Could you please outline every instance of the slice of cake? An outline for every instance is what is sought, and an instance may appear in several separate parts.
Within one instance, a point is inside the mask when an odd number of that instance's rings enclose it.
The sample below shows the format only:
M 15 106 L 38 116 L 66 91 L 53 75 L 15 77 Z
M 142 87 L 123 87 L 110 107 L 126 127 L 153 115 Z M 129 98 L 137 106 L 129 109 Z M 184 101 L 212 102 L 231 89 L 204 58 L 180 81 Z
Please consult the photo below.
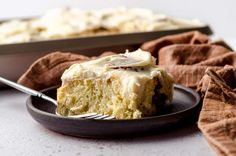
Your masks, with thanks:
M 66 70 L 62 76 L 62 86 L 57 91 L 57 96 L 58 104 L 57 113 L 63 116 L 77 115 L 82 114 L 95 112 L 114 116 L 118 119 L 134 119 L 153 115 L 160 109 L 162 104 L 167 100 L 172 100 L 173 92 L 173 78 L 163 70 L 159 68 L 155 65 L 156 59 L 148 52 L 146 52 L 139 49 L 139 50 L 132 52 L 127 52 L 124 54 L 113 55 L 82 63 L 73 65 L 67 70 Z

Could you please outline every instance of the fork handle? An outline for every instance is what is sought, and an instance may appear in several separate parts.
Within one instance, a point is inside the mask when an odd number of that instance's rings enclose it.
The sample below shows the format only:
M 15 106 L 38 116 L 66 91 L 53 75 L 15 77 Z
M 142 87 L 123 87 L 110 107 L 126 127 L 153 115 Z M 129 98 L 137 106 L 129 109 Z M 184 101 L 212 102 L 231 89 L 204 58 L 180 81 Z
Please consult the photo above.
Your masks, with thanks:
M 47 96 L 42 93 L 37 91 L 24 86 L 14 82 L 6 79 L 2 77 L 0 77 L 0 82 L 1 82 L 18 90 L 25 93 L 30 95 L 39 97 L 49 101 L 55 104 L 56 106 L 57 104 L 56 100 L 53 99 Z

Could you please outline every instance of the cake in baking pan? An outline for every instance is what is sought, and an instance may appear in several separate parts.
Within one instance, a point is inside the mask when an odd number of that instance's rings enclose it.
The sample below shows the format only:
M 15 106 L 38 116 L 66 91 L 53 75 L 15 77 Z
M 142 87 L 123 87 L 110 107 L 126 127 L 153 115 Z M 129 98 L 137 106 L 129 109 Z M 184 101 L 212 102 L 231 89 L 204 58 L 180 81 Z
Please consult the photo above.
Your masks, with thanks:
M 76 8 L 59 8 L 50 10 L 43 15 L 38 17 L 26 19 L 16 19 L 0 22 L 0 44 L 18 43 L 34 41 L 38 41 L 54 39 L 60 39 L 78 37 L 85 36 L 102 35 L 122 33 L 143 32 L 175 29 L 204 26 L 202 25 L 206 25 L 195 19 L 191 20 L 173 17 L 163 14 L 154 12 L 148 9 L 132 8 L 119 7 L 117 8 L 104 9 L 96 10 L 83 10 Z

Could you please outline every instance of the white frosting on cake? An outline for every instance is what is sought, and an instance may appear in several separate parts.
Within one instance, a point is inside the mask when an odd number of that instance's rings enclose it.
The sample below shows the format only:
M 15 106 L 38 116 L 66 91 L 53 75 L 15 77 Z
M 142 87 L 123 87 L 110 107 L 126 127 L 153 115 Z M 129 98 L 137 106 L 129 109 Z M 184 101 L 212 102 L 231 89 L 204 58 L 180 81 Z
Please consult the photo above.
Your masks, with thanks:
M 156 60 L 149 52 L 143 51 L 140 49 L 133 52 L 127 52 L 123 54 L 120 54 L 108 56 L 95 60 L 73 65 L 63 73 L 62 78 L 62 85 L 71 80 L 76 79 L 91 79 L 102 78 L 106 80 L 113 76 L 120 78 L 121 83 L 121 87 L 123 96 L 129 96 L 134 93 L 139 95 L 143 92 L 139 86 L 144 86 L 148 79 L 149 80 L 157 77 L 163 86 L 163 91 L 167 96 L 171 97 L 170 89 L 166 89 L 164 88 L 172 86 L 173 81 L 171 77 L 165 72 L 156 66 Z M 171 84 L 166 84 L 168 82 Z

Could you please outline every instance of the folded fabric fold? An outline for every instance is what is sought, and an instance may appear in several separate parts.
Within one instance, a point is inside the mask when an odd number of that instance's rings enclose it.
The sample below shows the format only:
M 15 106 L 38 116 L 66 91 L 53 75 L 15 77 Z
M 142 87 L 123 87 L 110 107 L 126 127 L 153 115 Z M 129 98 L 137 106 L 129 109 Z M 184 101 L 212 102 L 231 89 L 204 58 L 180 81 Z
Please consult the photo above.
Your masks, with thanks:
M 198 125 L 202 132 L 209 142 L 214 148 L 218 153 L 219 155 L 223 155 L 232 156 L 236 155 L 236 87 L 235 89 L 236 81 L 236 69 L 231 66 L 225 66 L 225 67 L 217 71 L 217 73 L 211 70 L 207 69 L 207 78 L 203 81 L 207 81 L 207 83 L 203 83 L 204 85 L 199 86 L 200 88 L 205 86 L 206 90 L 205 91 L 205 95 L 203 101 L 203 106 L 199 118 Z
M 140 48 L 144 50 L 149 51 L 154 57 L 158 57 L 158 51 L 162 48 L 170 45 L 177 44 L 201 44 L 208 43 L 210 42 L 210 38 L 208 36 L 197 31 L 190 31 L 192 32 L 188 32 L 174 35 L 170 35 L 166 36 L 150 41 L 146 42 L 143 44 L 142 44 Z
M 171 62 L 173 63 L 171 64 L 176 64 L 193 65 L 209 59 L 210 58 L 212 59 L 218 56 L 225 54 L 229 52 L 229 50 L 221 46 L 216 45 L 204 44 L 195 45 L 185 44 L 176 44 L 165 47 L 163 47 L 158 53 L 158 65 L 167 64 Z

